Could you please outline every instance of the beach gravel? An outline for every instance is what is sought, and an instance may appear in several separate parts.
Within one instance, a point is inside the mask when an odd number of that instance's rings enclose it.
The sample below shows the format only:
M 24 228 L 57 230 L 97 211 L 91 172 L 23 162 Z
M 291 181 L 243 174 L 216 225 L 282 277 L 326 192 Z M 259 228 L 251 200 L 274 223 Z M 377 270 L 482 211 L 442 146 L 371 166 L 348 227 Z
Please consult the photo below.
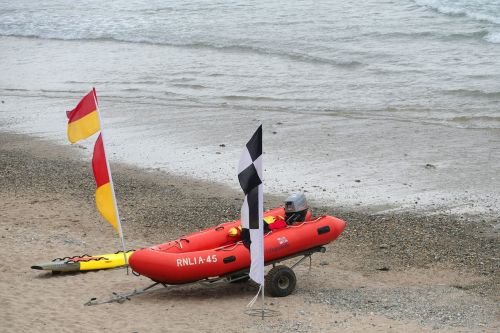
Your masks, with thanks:
M 254 289 L 245 285 L 233 285 L 208 288 L 192 287 L 135 298 L 130 302 L 94 308 L 82 308 L 82 304 L 92 296 L 106 297 L 113 290 L 124 291 L 148 285 L 148 279 L 131 280 L 119 270 L 57 277 L 29 270 L 30 265 L 53 257 L 108 250 L 119 243 L 111 227 L 101 220 L 94 207 L 95 186 L 90 165 L 74 149 L 19 135 L 3 133 L 0 137 L 0 206 L 2 210 L 0 222 L 1 251 L 10 255 L 0 266 L 0 287 L 5 304 L 0 319 L 7 331 L 32 331 L 37 324 L 51 332 L 54 316 L 70 315 L 75 319 L 71 327 L 77 330 L 86 324 L 85 317 L 106 313 L 111 322 L 127 317 L 120 325 L 107 322 L 87 324 L 87 331 L 164 331 L 166 320 L 179 332 L 241 331 L 226 327 L 226 319 L 218 317 L 221 311 L 237 318 L 247 332 L 326 332 L 352 330 L 407 331 L 498 331 L 499 287 L 499 255 L 500 251 L 498 221 L 475 216 L 453 216 L 442 213 L 426 214 L 418 211 L 399 213 L 374 214 L 363 211 L 349 211 L 333 207 L 314 207 L 315 215 L 332 214 L 347 221 L 347 226 L 340 238 L 329 246 L 326 254 L 314 256 L 310 270 L 307 261 L 294 269 L 298 277 L 297 290 L 289 297 L 266 300 L 281 315 L 259 324 L 242 314 L 247 301 L 253 297 Z M 242 194 L 221 185 L 113 163 L 112 167 L 127 244 L 131 247 L 142 247 L 164 242 L 190 232 L 238 218 Z M 266 207 L 280 206 L 283 197 L 267 196 Z M 74 294 L 68 299 L 64 290 L 70 288 Z M 138 312 L 142 320 L 133 320 Z

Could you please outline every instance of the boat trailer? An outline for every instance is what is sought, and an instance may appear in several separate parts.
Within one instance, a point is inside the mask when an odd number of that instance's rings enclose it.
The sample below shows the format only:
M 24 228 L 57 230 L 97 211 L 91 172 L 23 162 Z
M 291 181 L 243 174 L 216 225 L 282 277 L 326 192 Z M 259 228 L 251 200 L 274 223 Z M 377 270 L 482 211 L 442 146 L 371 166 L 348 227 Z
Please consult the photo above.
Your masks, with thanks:
M 265 281 L 265 289 L 268 294 L 275 297 L 284 297 L 289 295 L 295 290 L 296 282 L 296 277 L 293 269 L 309 257 L 309 269 L 311 269 L 312 261 L 312 255 L 316 253 L 324 253 L 327 249 L 323 246 L 319 246 L 271 261 L 265 262 L 265 266 L 273 266 L 266 276 Z M 249 270 L 246 269 L 238 271 L 232 272 L 226 275 L 212 278 L 207 278 L 202 280 L 180 284 L 171 285 L 159 282 L 155 282 L 145 288 L 128 293 L 122 294 L 114 292 L 112 297 L 106 300 L 99 301 L 95 296 L 83 305 L 89 306 L 111 303 L 123 303 L 133 297 L 159 290 L 154 288 L 161 285 L 168 290 L 174 289 L 180 287 L 198 284 L 205 286 L 210 286 L 219 283 L 232 283 L 240 281 L 245 281 L 249 280 Z M 283 261 L 295 258 L 302 257 L 289 267 L 284 265 L 276 265 Z

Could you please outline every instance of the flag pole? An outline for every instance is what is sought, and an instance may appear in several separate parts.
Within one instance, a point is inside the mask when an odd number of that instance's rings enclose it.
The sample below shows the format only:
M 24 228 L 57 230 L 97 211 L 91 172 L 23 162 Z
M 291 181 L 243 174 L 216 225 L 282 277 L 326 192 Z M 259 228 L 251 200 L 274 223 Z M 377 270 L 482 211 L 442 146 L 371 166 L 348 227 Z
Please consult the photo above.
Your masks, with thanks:
M 259 201 L 260 201 L 259 206 L 260 204 L 259 211 L 259 219 L 260 219 L 259 223 L 261 223 L 261 227 L 264 228 L 263 216 L 264 208 L 264 177 L 263 173 L 264 171 L 263 162 L 263 157 L 261 154 L 262 164 L 262 171 L 261 169 L 262 175 L 261 174 L 262 180 L 262 184 L 259 186 L 262 186 L 262 196 Z M 262 298 L 262 308 L 261 312 L 262 320 L 264 320 L 265 314 L 265 294 L 264 288 L 265 280 L 265 273 L 263 269 L 262 274 L 262 282 L 261 286 Z M 262 260 L 263 264 L 265 262 L 264 253 L 264 236 L 262 239 L 261 248 Z M 264 229 L 263 231 L 262 229 L 262 235 L 263 233 Z
M 128 262 L 126 252 L 126 248 L 125 246 L 123 232 L 120 219 L 117 203 L 112 176 L 112 174 L 106 151 L 106 147 L 103 128 L 102 123 L 103 125 L 99 107 L 96 96 L 95 89 L 93 87 L 93 96 L 95 103 L 99 120 L 101 136 L 105 158 L 110 184 L 112 194 L 114 203 L 114 208 L 116 216 L 118 229 L 119 229 L 119 234 L 123 250 L 124 260 L 127 272 L 127 276 L 129 273 Z
M 259 206 L 260 204 L 259 211 L 259 216 L 261 227 L 264 229 L 264 222 L 263 223 L 264 203 L 264 169 L 263 165 L 264 163 L 263 159 L 264 159 L 262 155 L 261 156 L 262 161 L 261 163 L 262 169 L 261 167 L 262 176 L 261 174 L 262 180 L 262 184 L 259 186 L 262 186 L 262 197 L 258 199 L 260 200 Z M 265 279 L 265 272 L 263 268 L 262 275 L 262 282 L 261 286 L 262 298 L 262 320 L 264 320 L 265 314 L 265 293 L 264 289 Z M 262 261 L 264 264 L 265 260 L 264 251 L 265 250 L 264 243 L 264 238 L 263 236 L 261 246 Z M 263 153 L 263 140 L 261 140 L 261 149 Z M 264 231 L 263 229 L 262 231 L 262 235 Z

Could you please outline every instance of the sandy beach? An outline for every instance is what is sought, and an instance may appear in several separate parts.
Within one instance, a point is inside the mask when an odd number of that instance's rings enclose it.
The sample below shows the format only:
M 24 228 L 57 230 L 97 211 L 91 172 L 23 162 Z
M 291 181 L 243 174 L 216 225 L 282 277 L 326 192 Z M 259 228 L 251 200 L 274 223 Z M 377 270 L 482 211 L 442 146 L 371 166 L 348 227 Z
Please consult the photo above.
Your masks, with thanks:
M 0 1 L 0 249 L 4 258 L 0 263 L 0 332 L 438 332 L 500 332 L 500 0 L 373 0 L 348 2 L 322 1 L 123 1 Z M 94 87 L 127 246 L 135 249 L 163 243 L 195 231 L 239 218 L 243 195 L 236 177 L 242 148 L 258 126 L 263 125 L 263 178 L 266 209 L 278 207 L 291 192 L 305 192 L 314 215 L 334 215 L 348 222 L 343 234 L 327 250 L 294 268 L 298 281 L 296 290 L 286 298 L 266 297 L 266 306 L 280 315 L 262 320 L 245 314 L 246 307 L 257 291 L 251 283 L 182 286 L 171 291 L 161 288 L 120 303 L 85 306 L 92 297 L 101 300 L 147 287 L 152 281 L 119 269 L 77 274 L 54 274 L 30 269 L 32 265 L 67 256 L 116 252 L 122 249 L 118 236 L 96 211 L 91 161 L 95 137 L 68 145 L 66 112 Z
M 327 247 L 327 252 L 313 257 L 311 270 L 306 262 L 295 269 L 298 279 L 297 290 L 287 298 L 266 298 L 267 307 L 279 311 L 279 316 L 262 320 L 244 314 L 246 305 L 256 292 L 251 285 L 243 284 L 181 287 L 170 291 L 160 289 L 125 302 L 91 306 L 83 306 L 93 296 L 101 300 L 111 297 L 113 292 L 123 293 L 146 287 L 151 282 L 146 278 L 127 275 L 123 269 L 75 274 L 54 274 L 31 270 L 32 264 L 62 256 L 115 251 L 121 246 L 111 227 L 101 219 L 94 207 L 93 197 L 94 185 L 89 163 L 82 162 L 79 148 L 55 145 L 49 141 L 16 134 L 1 133 L 0 138 L 0 244 L 4 259 L 0 265 L 0 296 L 3 302 L 0 318 L 0 332 L 292 332 L 423 332 L 495 332 L 499 330 L 500 278 L 498 268 L 500 248 L 498 219 L 483 219 L 479 216 L 423 215 L 417 212 L 374 214 L 340 210 L 336 206 L 311 208 L 316 215 L 327 213 L 344 218 L 348 224 L 342 236 Z M 127 245 L 132 249 L 164 242 L 195 230 L 238 218 L 242 194 L 215 183 L 204 182 L 124 165 L 112 164 Z M 266 207 L 278 206 L 283 198 L 266 196 Z

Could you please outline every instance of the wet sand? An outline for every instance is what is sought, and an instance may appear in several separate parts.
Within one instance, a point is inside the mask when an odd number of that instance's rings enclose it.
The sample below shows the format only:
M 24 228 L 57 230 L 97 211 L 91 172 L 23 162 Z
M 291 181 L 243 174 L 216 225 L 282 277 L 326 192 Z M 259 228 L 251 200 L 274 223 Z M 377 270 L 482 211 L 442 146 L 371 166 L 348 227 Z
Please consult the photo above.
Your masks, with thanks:
M 285 196 L 291 190 L 304 189 L 317 202 L 342 208 L 383 212 L 404 210 L 456 214 L 473 212 L 500 216 L 500 131 L 497 117 L 486 117 L 482 125 L 486 100 L 479 97 L 471 99 L 460 108 L 449 112 L 434 107 L 435 100 L 426 93 L 416 110 L 409 100 L 402 100 L 401 109 L 392 107 L 394 90 L 376 97 L 379 107 L 362 110 L 364 99 L 370 90 L 357 85 L 372 78 L 373 73 L 367 74 L 353 86 L 342 81 L 340 89 L 348 89 L 349 102 L 353 107 L 341 108 L 338 89 L 328 89 L 326 109 L 314 111 L 316 100 L 308 100 L 303 108 L 294 103 L 280 105 L 266 100 L 248 104 L 249 100 L 228 99 L 223 96 L 244 94 L 232 89 L 242 84 L 251 95 L 265 84 L 262 80 L 284 80 L 279 84 L 294 99 L 308 91 L 313 94 L 339 79 L 340 72 L 330 66 L 320 67 L 321 73 L 310 72 L 296 73 L 296 62 L 266 56 L 155 45 L 95 40 L 64 41 L 0 36 L 0 43 L 4 46 L 0 51 L 0 130 L 39 136 L 66 145 L 66 110 L 72 108 L 94 86 L 97 91 L 111 160 L 225 184 L 239 190 L 235 175 L 241 148 L 259 125 L 263 124 L 266 192 Z M 306 91 L 300 83 L 305 77 L 323 75 L 326 86 L 317 81 Z M 273 70 L 264 76 L 256 70 L 255 63 L 285 70 L 284 76 Z M 434 75 L 446 67 L 440 66 L 433 71 L 433 83 L 441 91 L 447 84 L 436 79 Z M 179 88 L 178 84 L 206 84 L 206 89 Z M 269 88 L 265 96 L 281 98 L 280 89 Z M 394 76 L 385 80 L 375 75 L 379 83 L 394 84 Z M 413 98 L 418 82 L 410 79 Z M 498 80 L 494 80 L 483 89 L 492 90 Z M 92 141 L 80 143 L 91 151 Z M 216 63 L 224 63 L 223 68 L 217 68 Z M 248 68 L 247 56 L 253 59 Z M 287 75 L 294 73 L 299 81 Z M 464 119 L 473 119 L 472 125 Z M 448 96 L 444 91 L 439 98 Z M 494 96 L 487 97 L 497 103 Z M 457 123 L 451 119 L 463 119 Z
M 82 305 L 92 297 L 105 300 L 114 292 L 128 292 L 150 285 L 148 278 L 126 275 L 123 269 L 75 274 L 52 274 L 29 269 L 32 264 L 63 256 L 87 253 L 114 252 L 121 246 L 111 227 L 99 217 L 93 202 L 94 186 L 89 159 L 84 161 L 78 151 L 83 148 L 54 145 L 50 142 L 21 135 L 1 133 L 0 140 L 0 244 L 4 259 L 0 264 L 0 296 L 4 302 L 0 314 L 0 332 L 72 332 L 76 331 L 99 332 L 291 332 L 378 331 L 382 332 L 423 331 L 455 332 L 459 331 L 494 332 L 499 330 L 500 277 L 498 269 L 500 248 L 498 219 L 463 215 L 457 216 L 435 212 L 431 216 L 418 212 L 375 214 L 363 209 L 346 211 L 335 207 L 312 207 L 316 215 L 327 213 L 346 219 L 348 225 L 342 236 L 327 247 L 327 252 L 313 257 L 311 270 L 306 262 L 295 269 L 298 279 L 297 290 L 287 298 L 266 298 L 266 305 L 281 314 L 263 321 L 244 314 L 245 307 L 257 290 L 246 284 L 183 287 L 172 291 L 161 289 L 120 304 L 115 303 L 89 307 Z M 113 163 L 115 184 L 128 248 L 136 248 L 160 243 L 201 228 L 238 218 L 242 194 L 221 185 Z M 283 198 L 266 196 L 266 208 L 278 206 Z

